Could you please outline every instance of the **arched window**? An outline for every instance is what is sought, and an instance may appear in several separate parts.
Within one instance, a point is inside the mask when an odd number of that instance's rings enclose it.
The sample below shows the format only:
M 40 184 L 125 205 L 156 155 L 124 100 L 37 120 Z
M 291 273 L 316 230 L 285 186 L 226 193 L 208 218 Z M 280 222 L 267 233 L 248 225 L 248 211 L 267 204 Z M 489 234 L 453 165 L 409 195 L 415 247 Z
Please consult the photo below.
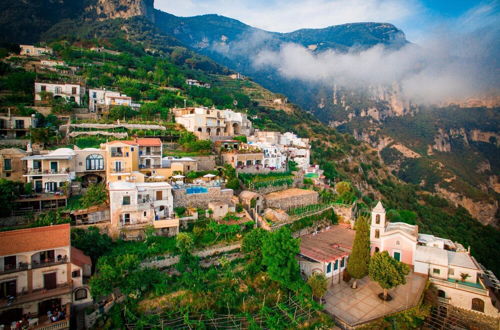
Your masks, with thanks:
M 86 159 L 86 170 L 103 170 L 104 168 L 104 159 L 102 155 L 96 154 L 91 154 L 93 155 L 89 155 Z
M 376 216 L 376 224 L 380 224 L 380 216 L 378 213 Z
M 375 253 L 378 253 L 380 250 L 378 247 L 375 247 Z
M 81 300 L 86 299 L 88 295 L 87 290 L 88 289 L 82 288 L 75 290 L 75 300 Z
M 438 297 L 442 298 L 446 298 L 446 294 L 445 291 L 441 290 L 438 290 Z
M 480 312 L 484 312 L 484 301 L 478 298 L 473 298 L 472 301 L 472 310 Z
M 380 233 L 378 229 L 376 229 L 375 232 L 375 238 L 377 238 L 378 239 L 380 235 Z

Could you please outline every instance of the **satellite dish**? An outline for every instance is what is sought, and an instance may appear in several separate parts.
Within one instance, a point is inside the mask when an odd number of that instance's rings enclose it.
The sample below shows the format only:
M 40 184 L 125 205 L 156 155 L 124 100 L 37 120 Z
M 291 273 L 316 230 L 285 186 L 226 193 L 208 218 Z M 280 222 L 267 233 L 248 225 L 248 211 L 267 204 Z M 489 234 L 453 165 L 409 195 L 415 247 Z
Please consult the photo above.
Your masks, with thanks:
M 238 105 L 238 101 L 236 100 L 234 100 L 233 103 L 234 106 L 237 106 Z

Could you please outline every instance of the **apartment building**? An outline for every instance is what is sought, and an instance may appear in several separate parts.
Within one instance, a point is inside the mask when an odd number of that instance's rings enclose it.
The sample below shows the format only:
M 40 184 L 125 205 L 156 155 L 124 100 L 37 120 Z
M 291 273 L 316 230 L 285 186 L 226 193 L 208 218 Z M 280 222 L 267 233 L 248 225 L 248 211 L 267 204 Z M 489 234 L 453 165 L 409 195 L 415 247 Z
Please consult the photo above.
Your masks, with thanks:
M 27 162 L 27 170 L 25 176 L 27 183 L 32 183 L 34 191 L 38 193 L 47 192 L 53 193 L 56 192 L 61 192 L 61 188 L 67 183 L 69 183 L 76 178 L 75 168 L 76 158 L 76 153 L 74 150 L 67 148 L 60 148 L 45 154 L 32 155 L 21 158 L 22 160 Z
M 62 98 L 69 102 L 73 102 L 79 105 L 83 105 L 83 100 L 85 93 L 85 86 L 79 83 L 50 82 L 37 81 L 35 84 L 35 104 L 42 104 L 47 102 L 46 93 L 51 94 L 54 99 Z
M 105 150 L 94 148 L 88 148 L 80 149 L 75 146 L 74 151 L 76 155 L 75 168 L 76 177 L 81 178 L 83 187 L 87 187 L 89 184 L 105 182 L 106 176 L 106 171 L 105 167 L 106 163 L 106 154 Z
M 183 108 L 179 109 L 173 109 L 174 114 L 177 122 L 183 126 L 189 131 L 195 134 L 200 139 L 204 139 L 219 140 L 241 135 L 247 136 L 251 134 L 253 130 L 252 125 L 246 114 L 241 113 L 230 110 L 223 110 L 203 108 Z
M 179 228 L 179 220 L 174 217 L 173 204 L 172 187 L 167 182 L 136 182 L 116 181 L 109 184 L 110 207 L 110 215 L 111 219 L 110 232 L 113 237 L 122 237 L 128 239 L 139 238 L 144 236 L 144 229 L 149 226 L 153 226 L 159 233 L 170 236 L 178 234 Z
M 84 282 L 84 277 L 89 274 L 91 263 L 90 258 L 71 246 L 70 239 L 70 224 L 64 224 L 0 232 L 0 241 L 10 244 L 0 244 L 0 326 L 12 328 L 11 324 L 21 320 L 25 314 L 29 314 L 29 324 L 44 329 L 46 325 L 53 329 L 69 329 L 70 312 L 72 303 L 77 304 L 87 303 L 91 301 L 89 289 Z M 48 319 L 48 315 L 56 315 L 57 311 L 64 312 L 64 317 L 59 316 L 56 321 Z
M 134 141 L 114 141 L 101 145 L 101 149 L 105 150 L 106 155 L 105 159 L 106 167 L 106 179 L 108 183 L 112 182 L 132 179 L 133 173 L 138 172 L 139 166 L 139 145 Z
M 158 138 L 136 138 L 134 141 L 136 142 L 139 148 L 139 168 L 141 169 L 162 168 L 162 160 L 163 146 L 162 141 Z
M 24 176 L 26 169 L 26 162 L 22 159 L 28 154 L 24 150 L 16 148 L 8 148 L 6 149 L 0 149 L 0 178 L 2 178 L 13 181 L 26 181 Z

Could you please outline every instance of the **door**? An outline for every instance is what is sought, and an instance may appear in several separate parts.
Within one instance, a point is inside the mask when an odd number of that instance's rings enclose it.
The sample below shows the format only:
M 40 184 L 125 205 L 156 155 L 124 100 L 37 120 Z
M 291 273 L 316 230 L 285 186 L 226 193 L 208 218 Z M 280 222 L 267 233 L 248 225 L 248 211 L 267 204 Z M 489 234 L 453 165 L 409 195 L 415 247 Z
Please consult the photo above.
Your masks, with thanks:
M 55 289 L 57 286 L 57 281 L 56 272 L 52 273 L 44 274 L 44 289 L 48 290 Z
M 156 200 L 160 200 L 164 199 L 162 197 L 162 191 L 156 191 Z
M 50 164 L 50 168 L 52 173 L 57 173 L 58 171 L 58 162 L 51 162 Z
M 35 180 L 35 192 L 40 193 L 43 191 L 42 181 L 41 180 L 37 180 L 36 182 Z
M 151 159 L 146 159 L 145 162 L 145 167 L 147 168 L 151 168 Z
M 115 162 L 115 172 L 121 172 L 122 170 L 122 166 L 121 162 Z
M 394 259 L 398 260 L 396 261 L 401 261 L 401 253 L 399 252 L 394 252 Z

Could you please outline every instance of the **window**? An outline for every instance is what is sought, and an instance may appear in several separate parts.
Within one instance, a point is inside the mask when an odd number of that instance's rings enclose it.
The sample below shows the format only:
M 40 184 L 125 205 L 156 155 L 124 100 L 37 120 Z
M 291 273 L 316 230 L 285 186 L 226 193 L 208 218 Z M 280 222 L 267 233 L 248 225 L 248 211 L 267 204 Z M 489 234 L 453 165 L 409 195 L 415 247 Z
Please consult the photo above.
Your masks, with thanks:
M 72 272 L 72 278 L 76 278 L 80 277 L 80 270 L 76 270 Z
M 86 159 L 86 170 L 103 170 L 104 168 L 104 159 L 102 155 L 98 154 L 90 154 Z
M 18 129 L 23 129 L 25 128 L 25 124 L 24 120 L 15 120 L 15 128 Z
M 473 298 L 472 301 L 472 310 L 480 312 L 484 312 L 484 301 L 478 298 Z
M 97 98 L 97 93 L 95 92 L 92 93 L 92 98 L 95 98 L 93 99 Z
M 123 196 L 122 205 L 130 205 L 131 201 L 130 200 L 130 196 Z
M 122 215 L 123 220 L 123 224 L 130 224 L 130 214 L 127 213 Z
M 434 268 L 433 270 L 433 274 L 439 275 L 440 273 L 440 269 L 438 269 Z
M 376 229 L 375 232 L 375 237 L 377 240 L 380 236 L 380 233 L 378 229 Z
M 83 288 L 79 289 L 78 288 L 75 292 L 75 300 L 82 300 L 87 298 L 88 294 L 87 295 L 87 290 Z
M 77 88 L 76 87 L 72 87 L 72 94 L 75 95 L 77 94 Z
M 5 298 L 9 296 L 16 296 L 17 294 L 17 281 L 15 280 L 11 280 L 9 281 L 8 281 L 0 283 L 0 299 L 3 298 Z
M 380 216 L 378 213 L 376 216 L 376 224 L 380 224 Z
M 329 273 L 331 272 L 332 268 L 332 264 L 330 261 L 327 265 L 327 267 L 326 272 Z
M 446 298 L 446 294 L 445 291 L 441 290 L 438 290 L 438 297 L 442 298 Z
M 45 85 L 41 85 L 41 91 L 45 92 L 46 90 L 46 86 Z
M 396 245 L 400 245 L 400 241 L 398 241 L 400 240 L 396 241 Z
M 341 266 L 340 264 L 341 268 L 343 268 L 345 264 L 345 260 L 343 257 L 341 260 Z
M 12 170 L 12 166 L 11 159 L 4 159 L 4 169 L 5 171 L 9 171 Z
M 454 270 L 455 269 L 451 268 L 449 270 L 449 275 L 454 275 Z
M 145 210 L 144 212 L 144 217 L 148 216 L 147 215 L 147 212 Z
M 337 270 L 338 268 L 338 260 L 336 260 L 334 264 L 334 270 Z

